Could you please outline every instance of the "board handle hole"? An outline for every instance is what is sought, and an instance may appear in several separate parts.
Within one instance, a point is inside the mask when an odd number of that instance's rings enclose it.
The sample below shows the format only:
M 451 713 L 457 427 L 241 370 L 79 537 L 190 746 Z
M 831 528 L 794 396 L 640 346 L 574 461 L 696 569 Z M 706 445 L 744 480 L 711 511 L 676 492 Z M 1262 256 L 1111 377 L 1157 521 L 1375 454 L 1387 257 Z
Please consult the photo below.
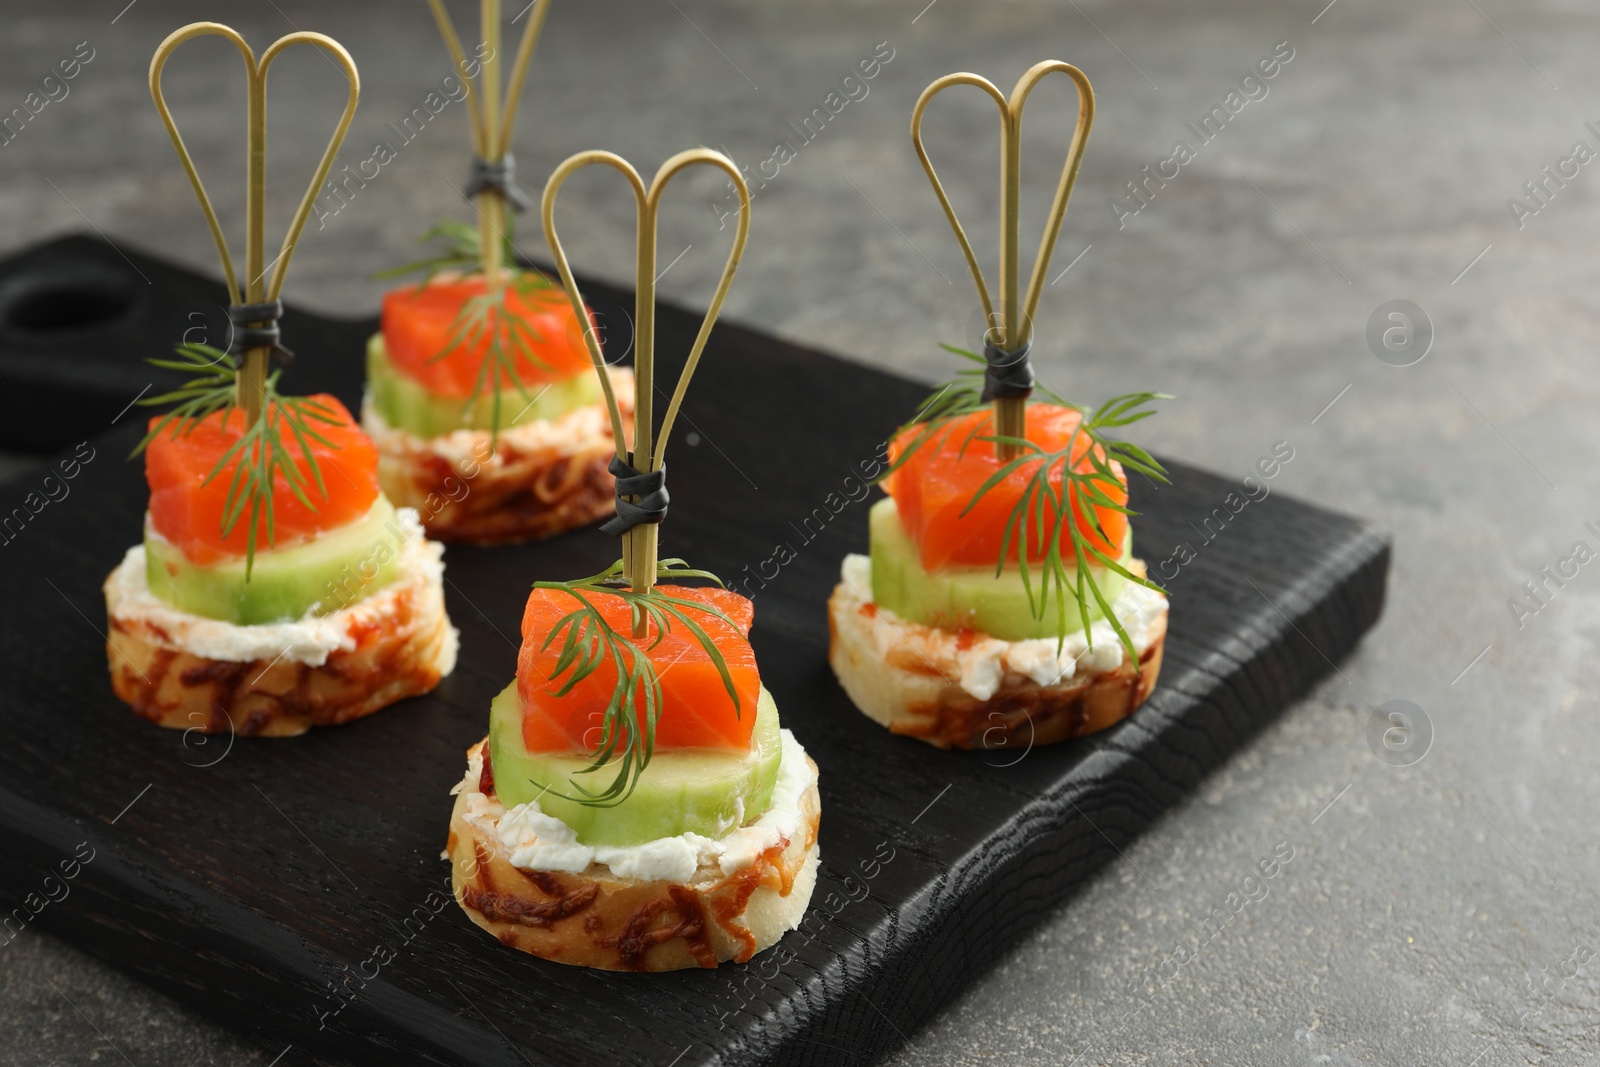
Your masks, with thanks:
M 126 280 L 114 273 L 95 270 L 62 274 L 44 274 L 14 279 L 0 288 L 0 326 L 13 333 L 29 335 L 52 335 L 95 330 L 119 321 L 131 311 L 136 303 L 136 292 Z

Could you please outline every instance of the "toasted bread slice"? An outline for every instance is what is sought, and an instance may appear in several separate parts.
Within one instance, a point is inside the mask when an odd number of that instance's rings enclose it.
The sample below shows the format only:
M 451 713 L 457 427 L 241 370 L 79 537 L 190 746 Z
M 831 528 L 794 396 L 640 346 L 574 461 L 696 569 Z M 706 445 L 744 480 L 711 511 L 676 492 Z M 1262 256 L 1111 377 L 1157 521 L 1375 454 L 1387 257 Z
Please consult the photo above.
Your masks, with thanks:
M 379 451 L 379 483 L 394 505 L 416 508 L 430 537 L 444 541 L 489 545 L 544 539 L 615 514 L 614 479 L 607 469 L 616 452 L 605 405 L 586 405 L 554 420 L 537 420 L 504 430 L 495 437 L 486 430 L 460 430 L 426 439 L 388 424 L 367 397 L 362 406 L 362 425 Z M 632 371 L 613 368 L 610 375 L 624 422 L 632 417 L 634 397 Z
M 685 882 L 618 877 L 608 866 L 592 862 L 581 872 L 527 870 L 513 865 L 493 829 L 468 815 L 475 802 L 482 803 L 481 783 L 492 790 L 492 784 L 481 775 L 484 744 L 469 749 L 469 769 L 452 811 L 446 855 L 451 863 L 455 897 L 472 921 L 508 946 L 556 962 L 603 969 L 653 972 L 747 961 L 800 924 L 814 888 L 819 864 L 820 801 L 815 764 L 800 751 L 811 776 L 798 801 L 801 831 L 758 854 L 750 864 L 726 874 L 715 866 L 702 866 Z

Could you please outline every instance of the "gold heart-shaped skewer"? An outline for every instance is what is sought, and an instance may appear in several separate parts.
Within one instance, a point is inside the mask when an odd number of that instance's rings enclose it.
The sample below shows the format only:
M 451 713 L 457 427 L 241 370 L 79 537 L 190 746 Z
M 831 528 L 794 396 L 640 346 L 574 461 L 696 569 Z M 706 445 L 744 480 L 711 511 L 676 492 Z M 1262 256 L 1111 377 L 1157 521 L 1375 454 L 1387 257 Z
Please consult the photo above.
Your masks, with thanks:
M 215 22 L 197 22 L 176 30 L 163 41 L 153 56 L 149 72 L 150 92 L 201 206 L 218 250 L 232 305 L 252 305 L 279 300 L 291 255 L 355 113 L 359 96 L 359 76 L 351 56 L 337 41 L 319 33 L 297 32 L 282 37 L 267 48 L 258 60 L 243 37 L 230 27 Z M 205 35 L 220 36 L 232 43 L 244 58 L 248 84 L 247 129 L 248 161 L 247 174 L 245 284 L 241 292 L 231 253 L 214 208 L 166 102 L 161 81 L 165 65 L 175 50 L 187 41 Z M 329 54 L 348 79 L 349 89 L 345 108 L 288 229 L 268 283 L 263 285 L 267 269 L 264 263 L 264 216 L 266 81 L 271 62 L 283 51 L 300 43 L 312 44 Z M 265 383 L 269 348 L 247 350 L 239 394 L 248 424 L 258 416 Z
M 1088 79 L 1077 67 L 1062 61 L 1043 61 L 1030 68 L 1018 81 L 1008 99 L 991 81 L 972 73 L 956 73 L 937 79 L 924 90 L 913 109 L 910 128 L 913 144 L 963 252 L 976 285 L 985 316 L 985 341 L 1007 353 L 1019 352 L 1031 341 L 1034 317 L 1094 117 L 1094 94 Z M 948 87 L 965 84 L 981 88 L 999 105 L 1001 124 L 1000 314 L 996 311 L 972 247 L 923 144 L 921 128 L 924 111 L 934 96 Z M 1034 86 L 1048 74 L 1060 71 L 1067 74 L 1078 87 L 1079 112 L 1064 166 L 1037 254 L 1024 302 L 1018 307 L 1021 120 L 1025 103 Z M 1002 437 L 1023 438 L 1026 397 L 996 399 L 996 431 Z
M 522 14 L 528 16 L 503 94 L 499 71 L 501 36 L 501 6 L 499 0 L 482 0 L 480 7 L 483 56 L 474 75 L 457 31 L 442 0 L 428 0 L 438 28 L 462 83 L 470 87 L 467 100 L 474 154 L 479 161 L 499 165 L 508 163 L 512 136 L 531 57 L 541 35 L 551 0 L 534 0 Z M 502 282 L 503 237 L 506 227 L 506 188 L 485 188 L 475 196 L 479 213 L 480 242 L 485 280 L 491 292 L 498 292 Z M 515 210 L 522 211 L 524 202 L 519 199 Z
M 734 164 L 719 152 L 702 148 L 678 153 L 663 163 L 647 189 L 638 172 L 624 159 L 608 151 L 592 150 L 574 154 L 555 169 L 544 190 L 541 206 L 545 235 L 576 317 L 585 324 L 584 338 L 607 402 L 617 454 L 643 475 L 663 468 L 665 446 L 682 401 L 739 264 L 748 234 L 750 196 L 746 183 Z M 653 434 L 652 420 L 657 218 L 660 200 L 672 176 L 696 164 L 707 164 L 725 171 L 738 193 L 741 205 L 733 243 L 718 284 L 674 390 L 658 436 Z M 555 201 L 562 183 L 576 171 L 592 164 L 604 164 L 624 174 L 635 196 L 637 212 L 635 343 L 634 347 L 636 392 L 633 450 L 628 449 L 622 420 L 602 352 L 554 224 Z M 658 529 L 653 523 L 635 527 L 624 534 L 624 574 L 636 592 L 647 592 L 654 584 L 657 568 Z

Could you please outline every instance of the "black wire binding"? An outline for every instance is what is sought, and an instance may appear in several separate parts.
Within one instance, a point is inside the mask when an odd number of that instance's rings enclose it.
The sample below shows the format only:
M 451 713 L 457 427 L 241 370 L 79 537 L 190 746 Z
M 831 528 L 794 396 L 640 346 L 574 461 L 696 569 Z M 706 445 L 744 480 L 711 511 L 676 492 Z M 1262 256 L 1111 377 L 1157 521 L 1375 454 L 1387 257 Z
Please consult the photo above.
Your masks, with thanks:
M 499 162 L 490 162 L 474 155 L 464 195 L 469 201 L 483 191 L 493 190 L 498 191 L 517 213 L 523 213 L 532 206 L 531 200 L 515 183 L 515 162 L 512 153 L 506 153 Z
M 657 524 L 663 521 L 667 513 L 670 497 L 665 485 L 665 466 L 658 470 L 641 474 L 632 465 L 631 453 L 626 461 L 620 454 L 614 457 L 608 468 L 616 480 L 616 516 L 601 527 L 603 532 L 619 535 L 641 524 Z M 626 500 L 630 496 L 638 497 L 637 501 Z
M 1006 352 L 991 343 L 985 343 L 984 354 L 986 365 L 982 401 L 987 402 L 997 399 L 1024 398 L 1030 395 L 1036 382 L 1030 358 L 1031 340 L 1015 352 Z
M 294 354 L 281 344 L 281 334 L 278 322 L 284 311 L 281 299 L 263 303 L 232 305 L 227 310 L 233 329 L 228 351 L 235 356 L 252 349 L 267 348 L 284 363 L 293 362 Z

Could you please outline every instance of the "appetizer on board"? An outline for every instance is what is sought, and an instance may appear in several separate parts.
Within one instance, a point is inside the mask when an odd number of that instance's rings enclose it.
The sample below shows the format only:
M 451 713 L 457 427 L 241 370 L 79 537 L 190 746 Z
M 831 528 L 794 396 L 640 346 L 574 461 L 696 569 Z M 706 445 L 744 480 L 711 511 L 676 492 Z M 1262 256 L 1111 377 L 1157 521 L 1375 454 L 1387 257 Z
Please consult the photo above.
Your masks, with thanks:
M 1015 748 L 1064 741 L 1106 728 L 1131 714 L 1148 696 L 1159 674 L 1167 622 L 1167 597 L 1132 555 L 1128 472 L 1164 481 L 1162 466 L 1139 447 L 1118 437 L 1120 428 L 1148 416 L 1155 393 L 1128 394 L 1086 411 L 1035 383 L 1030 358 L 1035 310 L 1093 118 L 1093 91 L 1080 70 L 1049 60 L 1026 71 L 1009 98 L 977 74 L 952 74 L 929 85 L 913 111 L 911 130 L 914 144 L 974 276 L 987 325 L 983 355 L 950 348 L 978 365 L 931 395 L 890 441 L 890 465 L 880 484 L 888 494 L 870 512 L 870 556 L 848 555 L 830 602 L 830 662 L 845 691 L 862 712 L 892 730 L 946 748 Z M 955 83 L 979 86 L 997 102 L 1002 116 L 1001 307 L 994 307 L 974 254 L 921 141 L 922 114 L 934 95 Z M 1025 299 L 1019 301 L 1017 259 L 1020 121 L 1027 94 L 1040 79 L 1056 70 L 1068 74 L 1079 88 L 1079 118 Z
M 242 37 L 224 25 L 199 22 L 174 32 L 157 50 L 150 69 L 150 89 L 210 225 L 228 281 L 233 329 L 228 349 L 186 344 L 158 365 L 192 374 L 187 384 L 147 403 L 174 407 L 151 420 L 141 446 L 150 493 L 143 542 L 131 548 L 104 584 L 109 622 L 108 653 L 114 691 L 140 715 L 165 727 L 252 736 L 287 736 L 361 717 L 405 697 L 429 691 L 454 667 L 458 638 L 445 613 L 440 545 L 426 540 L 413 509 L 394 506 L 379 489 L 377 452 L 344 406 L 332 395 L 290 396 L 280 392 L 274 358 L 288 359 L 279 337 L 280 294 L 292 250 L 357 104 L 357 69 L 341 45 L 317 33 L 292 33 L 263 52 L 259 67 Z M 172 120 L 161 90 L 161 70 L 178 45 L 202 35 L 223 36 L 248 58 L 251 104 L 246 283 L 242 294 L 215 212 Z M 286 48 L 301 42 L 323 49 L 343 68 L 351 86 L 342 118 L 268 277 L 262 249 L 263 100 L 269 64 Z
M 556 192 L 570 173 L 593 162 L 611 166 L 629 178 L 639 206 L 637 378 L 646 397 L 652 387 L 656 207 L 671 176 L 696 163 L 726 171 L 745 205 L 722 278 L 656 436 L 647 405 L 634 414 L 634 451 L 628 451 L 622 413 L 610 384 L 602 377 L 615 452 L 617 517 L 604 528 L 623 537 L 622 559 L 602 574 L 574 582 L 537 582 L 526 605 L 516 678 L 491 703 L 489 736 L 469 749 L 467 771 L 457 789 L 447 846 L 456 898 L 472 921 L 511 947 L 559 962 L 607 969 L 657 971 L 747 961 L 799 924 L 814 888 L 819 861 L 817 768 L 781 720 L 747 641 L 755 606 L 681 560 L 657 560 L 658 532 L 668 504 L 662 454 L 685 391 L 735 271 L 747 236 L 749 196 L 738 170 L 721 154 L 698 148 L 667 160 L 648 190 L 632 167 L 610 152 L 580 152 L 556 169 L 543 196 L 544 229 L 574 310 L 583 306 L 552 221 Z M 606 368 L 592 334 L 588 350 L 597 376 Z
M 523 84 L 550 2 L 531 4 L 502 103 L 499 0 L 484 0 L 481 44 L 467 55 L 441 0 L 429 2 L 466 93 L 475 157 L 464 193 L 476 206 L 476 226 L 446 219 L 423 238 L 446 242 L 441 254 L 379 277 L 425 272 L 422 280 L 391 291 L 383 299 L 380 331 L 369 341 L 362 423 L 379 450 L 379 479 L 391 500 L 417 508 L 431 536 L 486 545 L 545 538 L 605 517 L 613 511 L 613 480 L 607 469 L 612 452 L 605 404 L 584 343 L 588 318 L 574 310 L 557 285 L 537 271 L 518 266 L 511 236 L 513 217 L 529 203 L 514 181 L 514 159 L 509 150 Z M 630 370 L 607 370 L 620 409 L 631 414 L 634 384 Z

